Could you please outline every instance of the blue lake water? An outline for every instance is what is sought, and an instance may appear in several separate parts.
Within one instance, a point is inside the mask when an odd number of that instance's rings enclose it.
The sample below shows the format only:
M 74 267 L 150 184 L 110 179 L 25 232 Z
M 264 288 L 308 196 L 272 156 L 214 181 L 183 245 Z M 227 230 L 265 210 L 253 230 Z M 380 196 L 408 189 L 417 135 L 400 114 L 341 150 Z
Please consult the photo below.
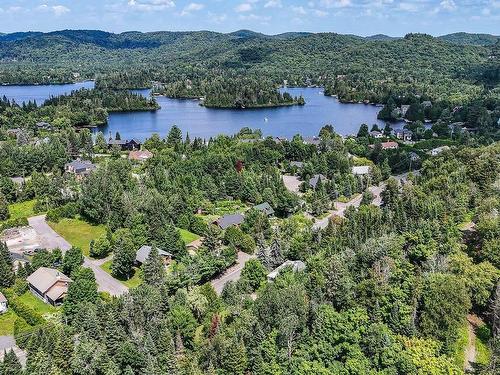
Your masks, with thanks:
M 285 88 L 293 96 L 303 95 L 307 105 L 274 108 L 252 109 L 211 109 L 200 106 L 199 101 L 193 100 L 172 99 L 164 97 L 156 98 L 162 108 L 155 112 L 131 112 L 110 114 L 108 124 L 98 129 L 106 135 L 120 132 L 122 138 L 143 140 L 156 133 L 163 137 L 167 135 L 172 125 L 177 125 L 184 133 L 189 132 L 191 138 L 196 137 L 206 138 L 220 134 L 234 135 L 243 127 L 261 129 L 264 135 L 280 136 L 290 138 L 297 133 L 306 136 L 316 136 L 323 125 L 331 124 L 339 134 L 346 135 L 356 133 L 363 122 L 369 125 L 376 124 L 382 127 L 386 124 L 376 118 L 381 108 L 373 105 L 340 103 L 336 98 L 324 96 L 321 88 Z M 50 97 L 69 93 L 73 90 L 94 87 L 93 81 L 67 85 L 29 86 L 0 86 L 0 96 L 4 95 L 19 102 L 34 100 L 39 104 Z M 142 95 L 149 96 L 149 90 L 138 90 Z

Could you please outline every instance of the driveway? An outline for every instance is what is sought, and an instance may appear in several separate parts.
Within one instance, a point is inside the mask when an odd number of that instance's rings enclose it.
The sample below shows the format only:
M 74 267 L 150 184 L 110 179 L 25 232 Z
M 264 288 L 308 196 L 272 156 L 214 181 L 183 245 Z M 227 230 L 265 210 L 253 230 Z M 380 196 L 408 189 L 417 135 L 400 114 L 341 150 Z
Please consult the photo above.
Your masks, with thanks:
M 244 267 L 247 261 L 256 257 L 255 255 L 250 255 L 240 251 L 237 257 L 237 263 L 233 266 L 228 269 L 218 278 L 211 281 L 211 285 L 213 286 L 219 296 L 221 294 L 224 287 L 228 282 L 232 281 L 236 281 L 240 278 L 242 270 Z
M 340 202 L 335 202 L 335 211 L 326 217 L 322 219 L 316 221 L 313 225 L 313 229 L 325 229 L 328 225 L 330 219 L 334 216 L 344 217 L 344 214 L 347 208 L 351 206 L 358 207 L 360 206 L 362 199 L 362 193 L 350 201 L 346 203 Z M 380 207 L 382 203 L 381 194 L 386 184 L 380 184 L 380 186 L 371 186 L 368 190 L 374 195 L 374 199 L 372 204 Z
M 8 352 L 12 349 L 20 361 L 23 367 L 25 367 L 26 363 L 26 352 L 20 349 L 16 344 L 15 340 L 13 336 L 0 336 L 0 362 L 3 361 L 4 353 Z
M 36 232 L 43 248 L 51 250 L 58 248 L 64 253 L 71 248 L 71 244 L 68 242 L 48 225 L 45 219 L 45 214 L 27 219 L 30 225 Z M 85 257 L 83 266 L 93 270 L 98 286 L 98 291 L 107 292 L 114 296 L 118 296 L 127 292 L 128 288 L 103 270 L 100 266 L 103 262 Z

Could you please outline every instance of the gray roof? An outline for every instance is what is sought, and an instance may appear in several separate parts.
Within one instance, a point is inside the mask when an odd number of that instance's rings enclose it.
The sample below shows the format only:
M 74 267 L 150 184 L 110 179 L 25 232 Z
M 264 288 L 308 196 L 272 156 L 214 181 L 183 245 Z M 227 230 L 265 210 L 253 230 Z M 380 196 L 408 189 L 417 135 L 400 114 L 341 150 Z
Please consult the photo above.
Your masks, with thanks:
M 270 273 L 267 276 L 269 280 L 273 280 L 279 275 L 282 270 L 289 267 L 291 268 L 293 272 L 298 272 L 302 271 L 306 269 L 306 266 L 304 262 L 300 261 L 293 261 L 287 260 L 282 264 L 275 269 Z
M 318 137 L 307 137 L 305 138 L 304 139 L 304 143 L 309 144 L 315 145 L 317 146 L 321 144 L 321 139 Z
M 27 278 L 28 283 L 35 287 L 39 291 L 44 294 L 51 289 L 54 284 L 59 281 L 69 282 L 73 281 L 71 279 L 59 271 L 58 270 L 44 267 L 41 267 L 38 269 Z
M 66 169 L 70 167 L 77 173 L 79 172 L 83 172 L 88 170 L 92 170 L 96 169 L 96 165 L 95 165 L 91 162 L 87 160 L 75 160 L 71 162 L 66 164 L 65 167 Z
M 309 185 L 314 188 L 316 188 L 317 185 L 320 180 L 322 182 L 326 180 L 326 178 L 325 176 L 321 174 L 316 174 L 318 175 L 314 175 L 309 181 Z
M 355 175 L 364 175 L 369 174 L 370 170 L 370 166 L 356 166 L 352 167 L 352 173 Z
M 264 203 L 257 205 L 253 207 L 255 209 L 263 212 L 267 215 L 269 216 L 274 214 L 274 210 L 270 205 L 268 202 L 264 202 Z
M 237 214 L 224 215 L 224 216 L 219 218 L 216 222 L 219 226 L 220 228 L 225 229 L 231 226 L 235 225 L 239 225 L 243 222 L 244 218 L 244 215 L 240 213 L 235 213 Z
M 135 260 L 140 263 L 144 263 L 149 256 L 152 249 L 152 247 L 150 246 L 144 245 L 137 251 Z M 172 254 L 169 253 L 163 250 L 157 248 L 159 255 L 163 257 L 172 257 Z
M 304 164 L 303 162 L 297 161 L 291 161 L 290 164 L 290 166 L 294 167 L 294 166 L 298 168 L 303 168 Z
M 8 301 L 7 300 L 5 296 L 0 292 L 0 303 L 4 303 Z
M 108 141 L 108 145 L 124 145 L 128 142 L 125 140 L 119 140 L 111 139 L 109 140 Z

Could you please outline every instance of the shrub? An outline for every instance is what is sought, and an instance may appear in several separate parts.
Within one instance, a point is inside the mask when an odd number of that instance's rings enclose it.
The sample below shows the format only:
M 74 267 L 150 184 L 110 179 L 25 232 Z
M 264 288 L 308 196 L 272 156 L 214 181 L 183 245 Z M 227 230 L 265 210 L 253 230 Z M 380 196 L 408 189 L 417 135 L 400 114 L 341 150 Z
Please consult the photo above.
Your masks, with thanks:
M 19 317 L 23 318 L 28 324 L 33 326 L 45 323 L 45 319 L 40 314 L 24 303 L 17 298 L 16 297 L 10 298 L 6 296 L 9 300 L 9 305 Z
M 77 203 L 71 202 L 62 206 L 51 209 L 48 211 L 46 217 L 49 221 L 57 223 L 60 219 L 65 218 L 75 218 L 79 211 Z
M 12 219 L 8 220 L 0 225 L 0 232 L 2 232 L 4 230 L 17 227 L 28 226 L 29 224 L 27 218 L 19 218 L 17 219 Z

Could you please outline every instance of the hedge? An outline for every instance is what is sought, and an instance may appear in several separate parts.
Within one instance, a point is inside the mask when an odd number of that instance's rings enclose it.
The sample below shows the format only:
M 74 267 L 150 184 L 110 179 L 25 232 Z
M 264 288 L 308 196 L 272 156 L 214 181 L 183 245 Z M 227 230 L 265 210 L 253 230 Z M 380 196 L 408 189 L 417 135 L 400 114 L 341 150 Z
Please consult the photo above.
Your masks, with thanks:
M 11 219 L 6 221 L 2 223 L 0 223 L 0 232 L 1 232 L 7 229 L 18 227 L 28 226 L 29 225 L 28 220 L 27 218 L 19 218 L 17 219 Z
M 37 312 L 33 309 L 18 299 L 11 290 L 5 290 L 4 294 L 8 301 L 10 308 L 20 317 L 24 319 L 27 324 L 34 326 L 45 323 L 46 322 L 42 315 Z

